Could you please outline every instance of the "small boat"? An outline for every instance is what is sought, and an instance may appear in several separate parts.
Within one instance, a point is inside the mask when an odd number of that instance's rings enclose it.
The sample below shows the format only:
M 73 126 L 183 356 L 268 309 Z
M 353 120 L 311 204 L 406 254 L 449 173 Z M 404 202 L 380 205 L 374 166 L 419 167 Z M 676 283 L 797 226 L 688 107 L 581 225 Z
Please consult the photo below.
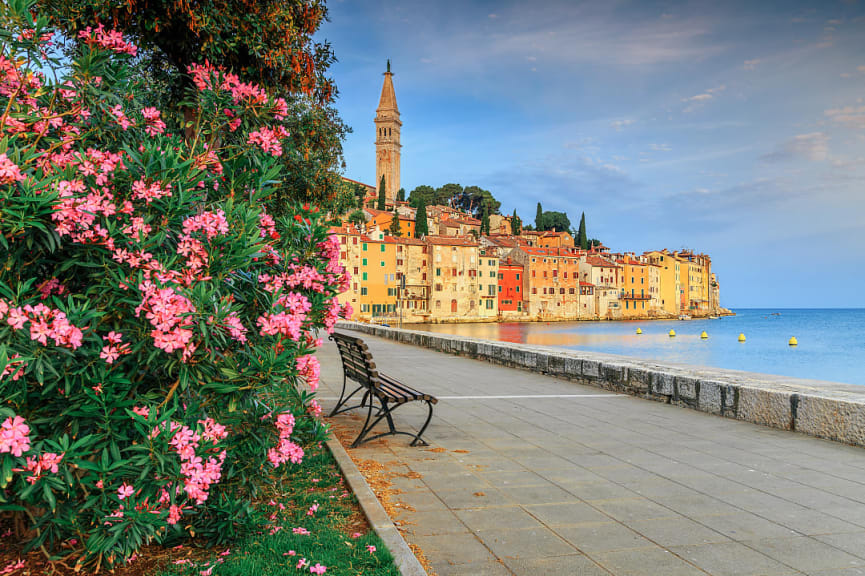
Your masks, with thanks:
M 682 314 L 684 315 L 679 315 L 678 318 L 680 320 L 691 320 L 691 316 L 690 315 L 686 315 Z

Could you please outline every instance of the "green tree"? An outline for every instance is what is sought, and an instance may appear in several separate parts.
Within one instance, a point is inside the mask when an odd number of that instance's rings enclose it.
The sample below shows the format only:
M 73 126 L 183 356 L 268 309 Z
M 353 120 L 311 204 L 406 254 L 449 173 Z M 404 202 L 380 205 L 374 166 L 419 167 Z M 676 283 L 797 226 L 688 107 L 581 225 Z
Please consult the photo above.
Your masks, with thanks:
M 463 191 L 463 187 L 459 184 L 453 183 L 448 183 L 437 189 L 434 198 L 436 204 L 445 204 L 453 206 L 453 201 L 462 195 Z
M 490 234 L 490 222 L 488 209 L 485 206 L 484 208 L 481 220 L 481 225 L 480 230 L 481 234 Z
M 400 188 L 397 195 L 397 200 L 401 202 L 405 202 L 405 197 L 406 191 L 405 193 L 405 188 Z
M 394 211 L 388 231 L 390 235 L 394 237 L 398 237 L 402 236 L 401 225 L 398 213 Z
M 536 229 L 539 231 L 545 230 L 544 225 L 543 216 L 543 212 L 542 207 L 540 202 L 538 202 L 537 205 L 535 224 Z
M 383 174 L 380 180 L 378 194 L 377 209 L 383 211 L 386 209 L 385 182 L 385 177 Z
M 428 234 L 428 224 L 426 210 L 426 205 L 422 200 L 417 207 L 415 229 L 415 237 L 420 238 Z
M 366 222 L 366 218 L 364 214 L 361 210 L 356 210 L 350 214 L 348 218 L 348 222 L 353 224 L 359 227 L 359 228 L 363 226 Z
M 522 226 L 521 225 L 521 221 L 517 214 L 516 210 L 515 208 L 511 220 L 511 234 L 516 236 L 520 235 Z
M 571 227 L 571 223 L 566 213 L 555 211 L 545 211 L 542 216 L 543 228 L 538 230 L 552 231 L 550 230 L 559 231 L 568 231 Z
M 428 205 L 432 204 L 434 202 L 434 198 L 436 191 L 433 187 L 426 185 L 420 185 L 411 191 L 409 195 L 409 205 L 417 209 L 421 203 Z
M 591 238 L 587 240 L 587 245 L 590 247 L 595 247 L 603 245 L 602 241 L 596 238 Z
M 453 198 L 452 206 L 463 211 L 471 214 L 475 217 L 481 216 L 485 207 L 489 214 L 498 214 L 501 203 L 494 198 L 492 193 L 477 186 L 467 186 L 462 191 Z
M 588 241 L 585 220 L 585 213 L 583 212 L 581 216 L 578 233 L 578 238 L 579 246 L 584 250 L 588 248 Z
M 356 206 L 359 210 L 363 208 L 363 203 L 366 197 L 367 193 L 366 187 L 358 183 L 353 183 L 353 189 L 356 199 Z

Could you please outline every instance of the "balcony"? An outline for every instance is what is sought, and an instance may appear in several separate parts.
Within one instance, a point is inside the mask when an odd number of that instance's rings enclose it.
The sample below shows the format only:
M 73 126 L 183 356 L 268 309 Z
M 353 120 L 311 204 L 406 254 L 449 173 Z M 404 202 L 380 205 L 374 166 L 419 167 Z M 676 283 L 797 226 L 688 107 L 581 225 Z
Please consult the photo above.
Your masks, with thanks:
M 621 299 L 628 300 L 634 300 L 638 301 L 645 300 L 650 300 L 652 296 L 645 294 L 632 294 L 624 293 L 621 295 Z

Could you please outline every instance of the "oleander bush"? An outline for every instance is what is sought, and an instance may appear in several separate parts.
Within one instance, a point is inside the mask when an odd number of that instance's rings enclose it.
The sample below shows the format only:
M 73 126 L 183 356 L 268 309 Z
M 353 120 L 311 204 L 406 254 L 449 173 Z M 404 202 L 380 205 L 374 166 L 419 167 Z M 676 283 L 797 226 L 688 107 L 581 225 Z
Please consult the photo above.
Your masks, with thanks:
M 126 562 L 144 545 L 202 535 L 219 543 L 249 530 L 251 504 L 267 482 L 286 481 L 303 466 L 303 445 L 324 436 L 314 395 L 319 368 L 313 354 L 321 331 L 330 331 L 341 311 L 335 297 L 347 279 L 338 262 L 338 245 L 328 236 L 323 214 L 310 205 L 274 206 L 273 191 L 286 176 L 281 147 L 288 136 L 286 102 L 204 61 L 187 69 L 193 85 L 184 103 L 194 121 L 170 134 L 160 111 L 149 103 L 129 65 L 137 49 L 119 33 L 99 26 L 81 29 L 74 51 L 63 53 L 56 44 L 60 37 L 28 0 L 10 0 L 0 5 L 0 302 L 0 513 L 13 521 L 21 538 L 55 558 L 70 555 L 82 566 L 104 567 Z

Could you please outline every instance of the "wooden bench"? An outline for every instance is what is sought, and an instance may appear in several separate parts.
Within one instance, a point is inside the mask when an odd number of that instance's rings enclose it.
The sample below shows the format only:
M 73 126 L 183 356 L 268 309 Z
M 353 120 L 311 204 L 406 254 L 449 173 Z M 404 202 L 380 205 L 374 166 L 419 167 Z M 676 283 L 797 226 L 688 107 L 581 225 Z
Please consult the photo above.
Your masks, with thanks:
M 367 418 L 359 435 L 351 447 L 356 447 L 364 442 L 388 435 L 402 434 L 413 436 L 412 446 L 419 444 L 428 445 L 421 437 L 432 418 L 433 406 L 438 401 L 435 397 L 416 390 L 378 371 L 367 346 L 360 338 L 334 332 L 330 337 L 337 345 L 341 357 L 344 373 L 343 387 L 339 399 L 330 416 L 358 408 L 367 408 Z M 417 433 L 398 431 L 394 425 L 392 414 L 395 409 L 412 401 L 426 402 L 428 409 L 426 421 Z M 390 429 L 386 432 L 367 437 L 370 432 L 384 418 Z M 346 384 L 349 379 L 361 385 L 346 396 Z M 349 406 L 349 400 L 362 390 L 362 398 L 359 404 Z M 376 408 L 374 399 L 379 402 Z

